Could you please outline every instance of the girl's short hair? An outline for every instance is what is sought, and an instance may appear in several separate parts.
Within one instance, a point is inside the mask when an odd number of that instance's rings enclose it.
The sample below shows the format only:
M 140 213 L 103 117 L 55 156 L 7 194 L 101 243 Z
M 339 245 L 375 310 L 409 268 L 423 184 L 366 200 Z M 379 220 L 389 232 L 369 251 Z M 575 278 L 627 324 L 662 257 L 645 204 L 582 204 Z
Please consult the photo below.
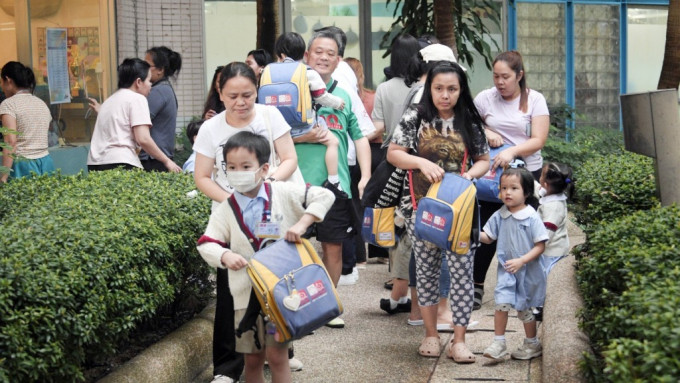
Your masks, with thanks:
M 256 88 L 257 86 L 257 79 L 253 70 L 248 65 L 243 62 L 233 62 L 226 65 L 222 70 L 220 74 L 219 88 L 221 91 L 228 80 L 235 77 L 240 76 L 244 77 L 251 81 Z
M 574 190 L 574 181 L 571 167 L 564 164 L 553 162 L 549 162 L 544 165 L 544 181 L 548 184 L 550 193 L 553 194 L 565 193 L 570 200 Z
M 138 58 L 127 58 L 117 67 L 118 77 L 118 89 L 130 88 L 138 78 L 145 82 L 149 72 L 150 66 L 147 62 Z
M 274 47 L 274 53 L 276 57 L 280 57 L 282 54 L 296 61 L 302 60 L 303 59 L 306 47 L 305 42 L 301 35 L 295 32 L 288 32 L 279 36 L 276 41 Z
M 525 202 L 527 205 L 531 205 L 535 210 L 538 206 L 538 200 L 535 195 L 535 181 L 533 176 L 531 172 L 526 169 L 522 167 L 518 167 L 514 168 L 506 168 L 501 176 L 501 184 L 504 177 L 517 176 L 520 180 L 520 185 L 522 186 L 523 192 L 525 198 Z
M 250 152 L 255 154 L 259 165 L 262 165 L 269 162 L 270 154 L 270 146 L 268 140 L 263 136 L 247 131 L 242 131 L 229 138 L 223 148 L 223 157 L 225 162 L 227 162 L 227 154 L 232 151 L 239 148 L 244 148 Z
M 18 88 L 28 88 L 32 91 L 34 90 L 36 83 L 35 77 L 32 69 L 17 61 L 8 61 L 2 68 L 0 72 L 0 77 L 7 79 L 11 79 Z

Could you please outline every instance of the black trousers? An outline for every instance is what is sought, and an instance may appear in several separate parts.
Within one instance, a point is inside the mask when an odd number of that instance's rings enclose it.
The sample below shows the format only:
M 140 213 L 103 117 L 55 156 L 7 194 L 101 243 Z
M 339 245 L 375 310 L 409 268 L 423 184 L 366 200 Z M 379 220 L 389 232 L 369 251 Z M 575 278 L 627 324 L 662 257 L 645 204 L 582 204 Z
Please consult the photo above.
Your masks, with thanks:
M 371 168 L 373 173 L 377 167 L 386 157 L 387 149 L 381 149 L 382 143 L 372 143 L 370 144 L 372 159 Z M 368 244 L 368 258 L 389 258 L 389 254 L 388 249 Z M 361 217 L 363 218 L 363 212 Z
M 167 172 L 168 170 L 164 164 L 160 161 L 153 159 L 150 158 L 146 160 L 141 160 L 142 166 L 144 167 L 145 171 Z
M 342 274 L 345 275 L 351 273 L 357 262 L 366 262 L 366 253 L 365 244 L 361 235 L 361 220 L 363 216 L 363 210 L 361 206 L 361 201 L 359 197 L 358 184 L 361 177 L 359 165 L 349 166 L 351 181 L 351 191 L 352 195 L 351 204 L 353 210 L 349 212 L 352 216 L 353 235 L 343 241 L 342 256 L 343 263 Z
M 238 381 L 244 369 L 244 359 L 242 354 L 236 352 L 235 348 L 236 344 L 234 314 L 234 305 L 233 298 L 229 289 L 228 270 L 217 268 L 217 298 L 214 324 L 213 345 L 213 355 L 214 375 L 224 375 Z

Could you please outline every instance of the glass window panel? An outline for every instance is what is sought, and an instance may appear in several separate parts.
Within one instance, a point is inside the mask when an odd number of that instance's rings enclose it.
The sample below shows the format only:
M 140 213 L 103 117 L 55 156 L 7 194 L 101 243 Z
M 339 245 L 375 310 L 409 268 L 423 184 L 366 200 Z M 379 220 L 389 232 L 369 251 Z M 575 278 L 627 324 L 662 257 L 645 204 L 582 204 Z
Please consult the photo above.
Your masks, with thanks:
M 386 50 L 380 47 L 383 38 L 386 34 L 394 20 L 393 16 L 395 7 L 395 3 L 391 2 L 387 6 L 385 0 L 371 0 L 371 13 L 372 17 L 371 22 L 371 36 L 372 72 L 373 84 L 365 84 L 370 88 L 374 89 L 382 82 L 386 79 L 383 69 L 390 65 L 390 56 L 382 57 Z
M 668 12 L 666 7 L 637 7 L 629 6 L 627 18 L 628 27 L 627 54 L 628 71 L 627 76 L 627 92 L 631 93 L 655 90 L 658 83 L 664 56 Z
M 584 28 L 574 28 L 575 47 L 580 48 L 575 50 L 575 106 L 576 110 L 585 114 L 585 120 L 576 122 L 577 124 L 617 129 L 619 128 L 619 107 L 618 100 L 612 101 L 609 93 L 613 90 L 618 92 L 620 88 L 619 79 L 619 37 L 620 33 L 618 5 L 604 5 L 574 4 L 575 25 L 582 25 Z M 585 66 L 582 65 L 585 59 Z
M 308 42 L 315 29 L 325 26 L 336 26 L 342 29 L 347 36 L 347 45 L 344 53 L 344 57 L 349 57 L 360 58 L 360 41 L 358 33 L 359 29 L 358 4 L 358 0 L 297 0 L 291 3 L 291 14 L 297 17 L 301 15 L 304 19 L 306 25 L 311 26 L 305 31 L 295 30 L 295 23 L 293 23 L 294 31 L 299 33 L 304 38 L 305 42 Z M 298 23 L 302 23 L 300 18 L 298 18 Z
M 216 67 L 235 61 L 245 61 L 249 51 L 256 49 L 257 26 L 256 21 L 256 1 L 213 1 L 205 0 L 205 29 L 206 81 L 207 89 L 210 89 L 210 84 Z
M 566 59 L 565 53 L 564 4 L 517 3 L 517 24 L 523 23 L 527 25 L 522 34 L 518 33 L 518 46 L 526 67 L 527 83 L 529 87 L 535 89 L 544 95 L 549 105 L 555 105 L 565 103 L 566 84 L 564 63 Z
M 13 5 L 4 3 L 0 6 L 0 40 L 3 46 L 0 50 L 0 65 L 3 65 L 9 61 L 17 61 L 17 45 L 15 19 Z
M 89 143 L 96 118 L 96 113 L 88 113 L 87 97 L 92 97 L 102 101 L 104 92 L 102 69 L 107 66 L 102 61 L 100 51 L 109 43 L 101 41 L 100 8 L 100 1 L 78 0 L 53 1 L 49 0 L 31 0 L 29 4 L 30 19 L 32 68 L 35 74 L 37 84 L 35 94 L 47 103 L 55 120 L 59 122 L 64 140 L 71 144 L 80 144 Z M 70 103 L 52 104 L 50 100 L 48 81 L 48 67 L 46 45 L 46 30 L 53 27 L 67 28 L 67 69 L 71 99 Z

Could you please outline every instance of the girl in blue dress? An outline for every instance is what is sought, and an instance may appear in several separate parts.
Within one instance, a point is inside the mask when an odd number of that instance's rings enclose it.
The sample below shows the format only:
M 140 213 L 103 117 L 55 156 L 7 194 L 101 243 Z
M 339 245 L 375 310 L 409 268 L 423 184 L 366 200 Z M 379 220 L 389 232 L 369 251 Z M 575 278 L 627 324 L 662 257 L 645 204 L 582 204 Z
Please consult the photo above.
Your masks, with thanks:
M 497 240 L 497 256 L 498 260 L 497 283 L 494 294 L 495 303 L 494 322 L 494 342 L 484 350 L 484 357 L 495 359 L 503 358 L 507 353 L 505 334 L 509 309 L 514 308 L 518 313 L 518 318 L 523 322 L 526 336 L 522 346 L 510 354 L 513 359 L 527 360 L 541 355 L 542 347 L 537 337 L 537 325 L 531 307 L 542 306 L 545 298 L 546 280 L 540 258 L 545 248 L 545 243 L 548 239 L 548 234 L 540 217 L 532 205 L 536 206 L 538 201 L 534 195 L 534 179 L 531 172 L 523 168 L 507 168 L 500 179 L 500 195 L 504 206 L 493 214 L 484 227 L 479 239 L 484 243 L 489 244 Z

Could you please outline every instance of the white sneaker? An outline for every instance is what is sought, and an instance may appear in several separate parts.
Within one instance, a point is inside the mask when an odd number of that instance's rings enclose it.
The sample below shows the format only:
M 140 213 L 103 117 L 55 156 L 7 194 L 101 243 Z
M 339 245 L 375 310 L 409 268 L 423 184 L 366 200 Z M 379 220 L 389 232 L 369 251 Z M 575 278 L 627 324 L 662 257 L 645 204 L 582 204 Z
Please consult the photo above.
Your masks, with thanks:
M 530 343 L 525 339 L 522 346 L 515 351 L 510 354 L 513 359 L 524 360 L 528 360 L 540 356 L 542 353 L 542 347 L 540 342 L 534 344 Z
M 344 320 L 339 317 L 336 317 L 328 322 L 325 326 L 332 328 L 343 328 L 345 327 L 345 323 Z
M 338 286 L 340 286 L 353 285 L 357 283 L 358 279 L 352 274 L 348 274 L 346 275 L 341 275 L 338 282 Z
M 289 361 L 290 370 L 293 372 L 300 371 L 303 369 L 303 364 L 299 359 L 295 358 L 290 358 Z
M 507 353 L 506 343 L 500 341 L 494 340 L 492 344 L 484 350 L 483 356 L 488 358 L 495 359 L 499 359 L 504 357 Z
M 234 380 L 231 378 L 227 376 L 223 375 L 215 375 L 211 383 L 234 383 Z

